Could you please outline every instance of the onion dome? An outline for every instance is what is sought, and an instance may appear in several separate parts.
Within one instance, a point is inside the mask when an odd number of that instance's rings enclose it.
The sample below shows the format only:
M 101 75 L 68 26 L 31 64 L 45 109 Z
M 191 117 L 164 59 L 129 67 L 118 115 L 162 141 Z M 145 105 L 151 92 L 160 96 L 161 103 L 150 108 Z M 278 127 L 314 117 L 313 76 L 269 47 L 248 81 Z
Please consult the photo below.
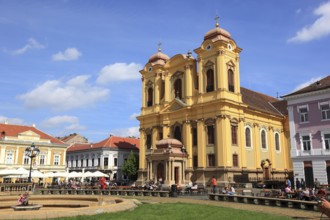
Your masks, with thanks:
M 157 53 L 152 55 L 149 59 L 148 63 L 160 64 L 164 65 L 166 62 L 166 61 L 170 59 L 167 55 L 161 52 L 160 44 L 161 45 L 159 42 L 158 47 L 159 45 L 158 50 L 158 52 Z
M 216 27 L 213 29 L 207 32 L 204 37 L 204 40 L 217 38 L 218 37 L 222 37 L 220 36 L 231 39 L 231 36 L 229 32 L 219 27 L 218 19 L 216 22 Z M 220 18 L 218 17 L 216 17 L 216 19 Z

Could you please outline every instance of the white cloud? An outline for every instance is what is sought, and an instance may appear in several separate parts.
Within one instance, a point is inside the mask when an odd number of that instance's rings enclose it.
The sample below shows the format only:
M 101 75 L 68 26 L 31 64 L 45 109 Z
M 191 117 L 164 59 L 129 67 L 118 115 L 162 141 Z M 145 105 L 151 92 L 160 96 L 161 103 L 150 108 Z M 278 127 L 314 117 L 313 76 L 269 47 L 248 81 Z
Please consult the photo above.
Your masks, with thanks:
M 63 52 L 59 52 L 55 54 L 52 56 L 52 60 L 57 61 L 66 61 L 77 60 L 82 54 L 75 48 L 68 48 Z
M 28 41 L 26 45 L 21 48 L 17 49 L 18 50 L 8 51 L 8 52 L 13 55 L 21 55 L 25 53 L 29 50 L 36 49 L 44 49 L 45 47 L 45 46 L 36 41 L 34 38 L 30 38 L 29 40 L 28 38 Z
M 8 124 L 22 125 L 24 124 L 24 120 L 23 119 L 15 118 L 9 118 L 4 116 L 0 116 L 0 123 L 3 123 L 8 122 Z
M 296 10 L 296 14 L 300 14 L 302 11 L 300 8 Z
M 295 87 L 296 88 L 292 91 L 296 91 L 308 86 L 313 83 L 317 81 L 322 79 L 324 77 L 314 77 L 309 80 L 303 83 L 302 83 Z
M 137 137 L 139 137 L 140 133 L 139 132 L 139 127 L 131 127 L 129 128 L 125 128 L 112 130 L 110 133 L 116 135 L 116 136 L 127 137 L 131 136 L 132 138 L 132 136 Z
M 64 127 L 64 130 L 68 131 L 77 130 L 81 130 L 85 129 L 85 126 L 80 125 L 79 120 L 78 118 L 74 116 L 63 115 L 61 116 L 55 116 L 42 121 L 41 126 L 45 128 L 55 128 Z M 67 125 L 66 126 L 66 127 L 63 126 Z
M 106 84 L 113 81 L 132 80 L 141 78 L 141 77 L 138 71 L 142 69 L 142 65 L 134 63 L 127 64 L 125 63 L 117 63 L 109 65 L 103 67 L 98 78 L 97 79 L 97 83 L 102 84 Z
M 130 115 L 129 119 L 132 120 L 136 120 L 136 117 L 140 115 L 139 113 L 132 113 L 134 114 Z
M 314 14 L 320 17 L 311 25 L 305 27 L 298 31 L 295 36 L 289 39 L 288 42 L 306 42 L 321 38 L 330 34 L 330 1 L 324 4 L 323 4 L 316 9 L 314 10 Z
M 17 98 L 23 100 L 25 106 L 32 109 L 43 108 L 50 108 L 57 111 L 79 108 L 87 107 L 95 105 L 97 102 L 105 100 L 109 94 L 109 90 L 107 89 L 91 85 L 87 83 L 89 76 L 85 75 L 81 75 L 64 82 L 57 80 L 50 80 L 45 82 L 37 87 L 31 91 L 21 95 Z

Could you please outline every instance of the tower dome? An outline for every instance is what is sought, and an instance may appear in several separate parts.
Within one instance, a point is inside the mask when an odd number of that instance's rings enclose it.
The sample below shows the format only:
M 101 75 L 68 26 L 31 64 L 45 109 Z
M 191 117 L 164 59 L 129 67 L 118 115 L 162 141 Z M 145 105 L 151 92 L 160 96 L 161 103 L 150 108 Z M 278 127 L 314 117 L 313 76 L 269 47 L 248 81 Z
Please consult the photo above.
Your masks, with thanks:
M 224 37 L 228 39 L 231 39 L 231 36 L 229 32 L 219 27 L 219 25 L 218 20 L 216 20 L 216 27 L 213 29 L 212 29 L 206 33 L 204 37 L 204 41 L 210 39 L 212 39 Z M 220 17 L 216 17 L 216 19 L 217 19 Z
M 148 62 L 151 63 L 155 64 L 159 64 L 163 65 L 165 64 L 168 59 L 169 61 L 169 56 L 161 52 L 160 44 L 161 45 L 159 42 L 158 47 L 158 52 L 154 54 L 150 57 Z

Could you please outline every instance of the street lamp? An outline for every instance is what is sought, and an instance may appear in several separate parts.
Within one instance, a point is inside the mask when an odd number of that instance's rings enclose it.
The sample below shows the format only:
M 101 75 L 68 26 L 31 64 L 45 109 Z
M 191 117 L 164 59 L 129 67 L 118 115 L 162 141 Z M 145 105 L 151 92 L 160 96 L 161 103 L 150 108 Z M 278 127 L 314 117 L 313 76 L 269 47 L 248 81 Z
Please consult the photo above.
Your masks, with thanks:
M 34 158 L 38 155 L 40 151 L 39 148 L 37 148 L 34 144 L 33 142 L 30 146 L 25 149 L 25 156 L 29 157 L 30 159 L 30 165 L 29 174 L 28 181 L 29 183 L 33 182 L 31 180 L 32 162 L 33 158 Z

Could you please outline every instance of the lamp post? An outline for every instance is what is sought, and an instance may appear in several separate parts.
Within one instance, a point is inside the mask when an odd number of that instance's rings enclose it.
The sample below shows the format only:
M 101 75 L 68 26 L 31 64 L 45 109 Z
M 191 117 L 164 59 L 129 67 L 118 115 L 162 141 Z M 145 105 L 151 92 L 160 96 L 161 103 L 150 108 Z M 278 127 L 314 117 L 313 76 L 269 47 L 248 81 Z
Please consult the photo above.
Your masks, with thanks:
M 39 148 L 37 148 L 34 144 L 33 142 L 30 146 L 25 149 L 25 156 L 28 156 L 30 159 L 30 165 L 29 174 L 28 181 L 29 183 L 33 182 L 31 180 L 32 162 L 33 158 L 34 158 L 38 155 L 40 151 Z

